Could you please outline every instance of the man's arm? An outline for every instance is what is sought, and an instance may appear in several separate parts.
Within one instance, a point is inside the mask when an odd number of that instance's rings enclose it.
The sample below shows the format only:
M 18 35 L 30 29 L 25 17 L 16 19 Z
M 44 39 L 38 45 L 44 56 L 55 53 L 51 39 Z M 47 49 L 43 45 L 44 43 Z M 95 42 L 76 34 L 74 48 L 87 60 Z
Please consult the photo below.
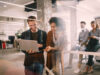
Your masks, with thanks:
M 47 36 L 46 32 L 43 32 L 43 49 L 45 49 L 46 45 Z
M 89 33 L 89 31 L 87 29 L 85 36 L 84 35 L 84 40 L 82 41 L 82 45 L 86 45 L 88 41 Z
M 25 33 L 24 31 L 21 35 L 21 39 L 25 39 Z

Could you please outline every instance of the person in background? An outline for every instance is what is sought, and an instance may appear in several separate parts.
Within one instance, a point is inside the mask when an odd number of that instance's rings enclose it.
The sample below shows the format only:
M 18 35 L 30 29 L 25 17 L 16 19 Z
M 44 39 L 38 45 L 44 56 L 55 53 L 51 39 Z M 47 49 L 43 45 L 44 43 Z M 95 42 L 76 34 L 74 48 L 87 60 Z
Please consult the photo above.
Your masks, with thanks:
M 91 24 L 92 29 L 89 33 L 89 35 L 88 40 L 89 40 L 88 44 L 86 48 L 86 51 L 92 52 L 96 52 L 96 47 L 99 43 L 100 37 L 100 30 L 99 30 L 97 25 L 95 21 L 92 21 Z M 88 61 L 86 65 L 85 70 L 82 72 L 87 73 L 92 73 L 93 71 L 93 63 L 94 65 L 93 59 L 93 55 L 89 55 L 88 57 Z
M 66 35 L 64 34 L 66 34 L 65 30 L 65 26 L 63 20 L 61 18 L 57 17 L 52 17 L 49 21 L 51 28 L 51 29 L 48 33 L 47 35 L 46 48 L 45 50 L 48 52 L 47 57 L 47 66 L 49 69 L 53 69 L 53 71 L 55 74 L 56 75 L 64 75 L 64 63 L 63 54 L 64 56 L 63 52 L 66 46 L 66 41 L 67 43 L 66 39 Z M 60 70 L 59 63 L 61 60 L 62 70 L 62 74 L 60 74 Z
M 31 50 L 23 51 L 25 54 L 24 67 L 25 65 L 25 75 L 42 75 L 44 62 L 43 52 L 43 48 L 44 50 L 46 46 L 46 36 L 47 36 L 45 31 L 43 31 L 37 28 L 37 21 L 35 16 L 29 16 L 27 21 L 30 29 L 22 33 L 21 38 L 21 39 L 30 40 L 34 40 L 38 42 L 39 52 L 35 52 Z
M 84 51 L 86 47 L 87 39 L 88 41 L 89 32 L 86 28 L 86 22 L 85 21 L 81 21 L 80 24 L 81 28 L 81 32 L 79 34 L 79 43 L 80 47 L 79 51 Z M 79 54 L 79 56 L 78 69 L 74 71 L 76 72 L 74 73 L 78 73 L 82 70 L 80 70 L 81 68 L 83 56 L 83 54 Z

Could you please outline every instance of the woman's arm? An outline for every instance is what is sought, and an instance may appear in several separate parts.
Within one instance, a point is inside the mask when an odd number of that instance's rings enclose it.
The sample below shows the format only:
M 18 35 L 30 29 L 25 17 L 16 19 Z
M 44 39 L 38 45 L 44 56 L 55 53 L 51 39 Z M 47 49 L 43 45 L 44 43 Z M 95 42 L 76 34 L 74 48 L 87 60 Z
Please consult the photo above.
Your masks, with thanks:
M 98 36 L 90 36 L 95 39 L 100 40 L 100 29 L 97 29 L 97 32 Z
M 95 36 L 91 36 L 94 38 L 98 40 L 100 40 L 100 37 Z
M 55 47 L 47 46 L 45 50 L 46 51 L 57 50 L 57 48 Z

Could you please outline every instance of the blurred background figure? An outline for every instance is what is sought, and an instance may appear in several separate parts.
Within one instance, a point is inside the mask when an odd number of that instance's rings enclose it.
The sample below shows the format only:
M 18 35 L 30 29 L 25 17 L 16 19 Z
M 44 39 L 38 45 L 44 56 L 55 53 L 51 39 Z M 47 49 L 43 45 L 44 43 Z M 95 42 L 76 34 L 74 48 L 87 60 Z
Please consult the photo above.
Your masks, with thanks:
M 99 43 L 100 37 L 100 30 L 99 30 L 97 25 L 95 21 L 92 21 L 91 24 L 92 29 L 89 33 L 88 42 L 89 40 L 87 47 L 86 46 L 86 51 L 92 52 L 96 52 L 97 51 L 96 47 Z M 88 61 L 86 65 L 86 67 L 84 71 L 84 73 L 92 73 L 93 71 L 93 63 L 94 65 L 93 59 L 93 55 L 89 55 L 88 57 Z
M 89 34 L 89 32 L 86 28 L 86 22 L 85 21 L 81 21 L 80 23 L 81 31 L 79 34 L 79 44 L 80 46 L 79 51 L 85 51 L 86 46 Z M 83 56 L 83 54 L 79 54 L 78 69 L 74 71 L 76 72 L 74 73 L 78 73 L 82 70 L 80 70 L 81 68 Z

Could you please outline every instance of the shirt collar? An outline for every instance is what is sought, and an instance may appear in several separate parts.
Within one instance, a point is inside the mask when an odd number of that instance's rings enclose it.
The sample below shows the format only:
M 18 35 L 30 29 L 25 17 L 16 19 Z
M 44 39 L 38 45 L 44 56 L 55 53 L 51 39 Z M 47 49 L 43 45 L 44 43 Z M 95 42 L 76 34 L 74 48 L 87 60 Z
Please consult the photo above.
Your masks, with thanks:
M 88 29 L 84 28 L 83 27 L 82 31 L 86 31 Z
M 36 32 L 38 32 L 38 30 L 40 29 L 36 28 Z M 30 30 L 32 33 L 31 29 Z

